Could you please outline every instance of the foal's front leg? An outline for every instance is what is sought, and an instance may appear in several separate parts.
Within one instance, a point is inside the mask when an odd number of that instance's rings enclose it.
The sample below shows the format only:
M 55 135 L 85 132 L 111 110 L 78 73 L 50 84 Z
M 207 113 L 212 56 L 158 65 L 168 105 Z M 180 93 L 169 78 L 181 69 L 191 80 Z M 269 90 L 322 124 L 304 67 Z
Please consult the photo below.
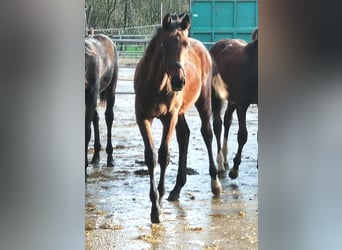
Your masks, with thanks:
M 162 139 L 160 147 L 158 154 L 158 162 L 160 165 L 161 170 L 160 175 L 160 179 L 158 187 L 160 198 L 160 202 L 165 192 L 165 177 L 166 169 L 169 163 L 170 155 L 169 151 L 169 147 L 172 137 L 174 130 L 178 120 L 178 116 L 175 114 L 170 114 L 160 119 L 162 120 L 163 126 L 163 132 Z
M 143 118 L 137 114 L 137 123 L 139 127 L 141 135 L 143 139 L 145 148 L 144 152 L 145 164 L 147 165 L 150 178 L 150 199 L 152 203 L 151 212 L 150 217 L 151 215 L 151 223 L 160 223 L 160 215 L 161 213 L 159 201 L 159 193 L 157 189 L 154 177 L 154 172 L 156 164 L 157 155 L 156 153 L 151 130 L 152 123 L 152 119 Z
M 189 141 L 190 131 L 185 119 L 184 114 L 179 116 L 177 125 L 176 126 L 176 132 L 177 140 L 179 147 L 179 158 L 177 178 L 176 184 L 174 188 L 170 193 L 168 199 L 170 201 L 174 201 L 179 199 L 180 192 L 183 186 L 185 185 L 187 177 L 186 175 L 187 157 L 188 147 Z

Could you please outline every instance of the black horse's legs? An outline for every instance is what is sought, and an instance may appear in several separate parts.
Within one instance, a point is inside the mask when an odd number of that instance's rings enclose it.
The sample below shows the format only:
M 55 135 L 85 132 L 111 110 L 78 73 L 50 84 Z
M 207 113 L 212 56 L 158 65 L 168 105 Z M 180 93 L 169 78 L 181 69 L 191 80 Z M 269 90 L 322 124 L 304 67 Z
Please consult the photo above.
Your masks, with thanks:
M 88 165 L 88 160 L 87 155 L 88 147 L 91 136 L 91 123 L 93 119 L 95 110 L 96 110 L 96 103 L 97 99 L 95 94 L 95 96 L 91 96 L 87 95 L 87 90 L 86 92 L 85 98 L 86 102 L 85 119 L 85 180 L 87 177 L 86 172 L 86 168 Z
M 176 126 L 176 132 L 177 140 L 179 147 L 179 163 L 178 168 L 177 179 L 176 184 L 174 188 L 170 193 L 168 199 L 170 201 L 174 201 L 179 199 L 180 192 L 183 186 L 185 185 L 186 181 L 186 176 L 187 156 L 188 148 L 190 132 L 189 128 L 185 119 L 184 114 L 183 115 L 179 115 L 178 120 L 178 122 Z
M 210 104 L 205 101 L 210 100 L 210 98 L 202 98 L 202 100 L 201 100 L 196 103 L 196 107 L 199 113 L 201 120 L 201 133 L 205 143 L 207 149 L 209 160 L 209 171 L 211 178 L 211 185 L 212 193 L 216 196 L 218 196 L 221 192 L 221 184 L 218 178 L 218 173 L 213 159 L 212 146 L 212 140 L 213 136 L 212 129 L 210 123 L 210 119 L 211 113 L 210 108 Z
M 157 160 L 157 156 L 152 136 L 151 129 L 152 120 L 142 118 L 136 113 L 137 119 L 137 123 L 139 127 L 140 132 L 143 139 L 145 148 L 144 155 L 145 164 L 147 165 L 150 178 L 150 199 L 152 204 L 151 211 L 151 223 L 160 223 L 160 215 L 161 213 L 159 201 L 159 193 L 155 182 L 154 173 L 155 168 Z
M 224 159 L 224 166 L 226 170 L 229 170 L 228 155 L 228 140 L 229 130 L 232 123 L 232 117 L 233 113 L 235 110 L 235 105 L 228 101 L 227 108 L 224 117 L 224 135 L 223 146 L 222 150 Z
M 95 110 L 93 119 L 94 135 L 94 152 L 93 157 L 91 163 L 99 163 L 100 159 L 100 156 L 99 156 L 101 148 L 100 140 L 99 129 L 99 116 L 97 110 Z
M 248 108 L 249 105 L 242 105 L 238 107 L 237 108 L 237 114 L 239 126 L 238 135 L 238 150 L 234 158 L 234 165 L 232 169 L 231 169 L 229 173 L 229 178 L 234 179 L 238 177 L 239 166 L 241 162 L 241 155 L 243 147 L 245 144 L 247 140 L 248 134 L 246 126 L 246 112 Z
M 225 172 L 224 161 L 222 150 L 221 141 L 222 124 L 221 113 L 220 115 L 221 110 L 219 110 L 213 109 L 213 125 L 214 133 L 216 138 L 217 146 L 217 157 L 218 171 L 219 175 L 221 175 Z
M 113 105 L 114 107 L 115 97 L 114 92 L 110 89 L 108 89 L 107 95 L 106 99 L 107 99 L 105 115 L 106 124 L 107 128 L 107 144 L 106 148 L 107 158 L 107 166 L 113 167 L 114 166 L 114 162 L 112 152 L 113 152 L 112 139 L 112 135 L 111 130 L 112 132 L 112 126 L 114 118 Z

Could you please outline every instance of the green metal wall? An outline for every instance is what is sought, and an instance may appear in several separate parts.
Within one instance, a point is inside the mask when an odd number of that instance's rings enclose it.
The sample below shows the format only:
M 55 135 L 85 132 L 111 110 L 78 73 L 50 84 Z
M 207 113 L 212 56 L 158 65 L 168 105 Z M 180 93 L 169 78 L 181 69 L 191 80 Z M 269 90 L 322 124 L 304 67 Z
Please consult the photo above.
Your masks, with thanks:
M 258 0 L 191 0 L 190 9 L 192 23 L 190 33 L 191 36 L 203 42 L 216 42 L 221 39 L 226 38 L 238 38 L 250 41 L 252 32 L 258 25 Z

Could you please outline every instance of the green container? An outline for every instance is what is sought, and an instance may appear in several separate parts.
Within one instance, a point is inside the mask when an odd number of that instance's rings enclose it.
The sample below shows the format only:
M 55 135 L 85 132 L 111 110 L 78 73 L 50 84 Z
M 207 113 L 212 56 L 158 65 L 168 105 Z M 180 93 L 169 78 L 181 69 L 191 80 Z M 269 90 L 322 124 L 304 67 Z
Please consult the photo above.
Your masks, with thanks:
M 190 6 L 190 10 L 192 23 L 190 32 L 190 36 L 195 38 L 203 42 L 216 42 L 219 40 L 226 38 L 237 38 L 245 40 L 249 42 L 251 39 L 251 34 L 258 25 L 258 4 L 257 0 L 191 0 Z

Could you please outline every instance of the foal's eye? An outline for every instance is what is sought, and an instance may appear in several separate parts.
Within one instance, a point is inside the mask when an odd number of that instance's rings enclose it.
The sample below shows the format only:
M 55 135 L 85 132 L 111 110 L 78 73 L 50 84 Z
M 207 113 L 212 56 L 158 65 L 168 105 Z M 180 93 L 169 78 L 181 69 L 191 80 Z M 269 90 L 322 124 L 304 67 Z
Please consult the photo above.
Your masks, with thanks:
M 183 41 L 182 44 L 182 46 L 187 47 L 189 46 L 187 45 L 189 45 L 187 41 Z

